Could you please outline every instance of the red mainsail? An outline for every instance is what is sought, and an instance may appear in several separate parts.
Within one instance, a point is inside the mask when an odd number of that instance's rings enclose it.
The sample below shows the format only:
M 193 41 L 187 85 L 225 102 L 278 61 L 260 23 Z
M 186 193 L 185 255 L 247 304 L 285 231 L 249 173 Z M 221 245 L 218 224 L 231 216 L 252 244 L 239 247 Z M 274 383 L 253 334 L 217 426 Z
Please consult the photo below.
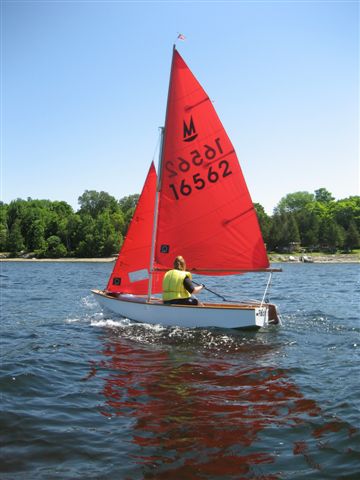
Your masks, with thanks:
M 155 249 L 155 268 L 162 269 L 172 268 L 174 258 L 181 254 L 187 262 L 187 269 L 204 274 L 223 275 L 244 271 L 251 271 L 267 268 L 269 264 L 256 213 L 234 149 L 220 121 L 211 101 L 178 52 L 174 48 L 170 80 L 166 118 L 162 160 L 159 174 L 160 182 L 158 220 Z
M 152 162 L 146 180 L 131 222 L 125 239 L 107 286 L 107 291 L 115 293 L 127 293 L 139 295 L 148 293 L 148 286 L 150 262 L 151 246 L 153 232 L 154 210 L 156 191 L 157 177 L 154 165 Z M 161 282 L 163 274 L 157 273 L 153 280 L 153 292 L 161 292 Z
M 174 48 L 171 72 L 158 186 L 155 168 L 152 162 L 125 240 L 107 286 L 107 291 L 115 293 L 147 294 L 149 279 L 156 198 L 156 191 L 158 187 L 158 209 L 152 284 L 152 293 L 161 293 L 163 271 L 172 268 L 175 257 L 181 255 L 185 258 L 188 270 L 207 275 L 224 275 L 266 269 L 269 264 L 256 213 L 234 149 L 216 113 L 211 101 L 178 52 Z

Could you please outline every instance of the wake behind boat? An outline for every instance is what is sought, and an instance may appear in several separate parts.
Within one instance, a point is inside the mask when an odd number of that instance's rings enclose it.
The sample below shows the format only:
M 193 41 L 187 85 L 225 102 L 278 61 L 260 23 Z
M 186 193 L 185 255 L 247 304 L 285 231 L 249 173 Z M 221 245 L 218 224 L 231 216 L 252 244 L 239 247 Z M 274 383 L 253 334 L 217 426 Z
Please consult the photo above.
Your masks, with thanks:
M 162 131 L 158 176 L 152 162 L 125 240 L 105 290 L 92 290 L 100 304 L 121 316 L 140 322 L 188 327 L 258 328 L 279 322 L 276 306 L 265 302 L 265 293 L 261 301 L 230 303 L 206 303 L 197 306 L 166 304 L 152 295 L 161 293 L 164 274 L 172 268 L 174 258 L 178 255 L 185 256 L 189 272 L 201 275 L 223 276 L 259 271 L 271 271 L 256 213 L 234 149 L 216 113 L 211 101 L 174 46 L 171 70 L 165 125 Z

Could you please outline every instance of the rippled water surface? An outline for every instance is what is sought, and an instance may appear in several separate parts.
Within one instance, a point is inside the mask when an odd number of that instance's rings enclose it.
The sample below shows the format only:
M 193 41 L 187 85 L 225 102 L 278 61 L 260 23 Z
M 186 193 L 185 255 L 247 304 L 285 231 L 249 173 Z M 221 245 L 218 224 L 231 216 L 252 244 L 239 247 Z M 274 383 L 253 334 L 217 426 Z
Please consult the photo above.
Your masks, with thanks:
M 0 386 L 2 410 L 0 416 L 0 479 L 177 479 L 181 480 L 214 479 L 359 479 L 360 475 L 359 265 L 283 264 L 283 272 L 274 276 L 270 298 L 280 309 L 284 325 L 255 333 L 218 330 L 194 330 L 137 324 L 103 311 L 88 290 L 104 287 L 113 265 L 105 263 L 9 263 L 1 263 L 1 353 Z M 200 277 L 211 289 L 235 298 L 241 294 L 254 297 L 261 296 L 266 277 L 250 275 L 214 280 Z

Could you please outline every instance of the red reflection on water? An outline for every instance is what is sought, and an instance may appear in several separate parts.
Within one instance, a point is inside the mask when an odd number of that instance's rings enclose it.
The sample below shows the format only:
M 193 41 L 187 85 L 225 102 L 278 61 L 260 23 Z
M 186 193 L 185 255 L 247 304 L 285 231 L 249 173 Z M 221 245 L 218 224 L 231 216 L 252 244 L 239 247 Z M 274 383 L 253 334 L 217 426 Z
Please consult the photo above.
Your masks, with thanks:
M 104 387 L 105 404 L 100 411 L 101 415 L 132 417 L 136 419 L 132 441 L 142 448 L 142 454 L 132 458 L 144 467 L 143 478 L 163 480 L 168 479 L 197 480 L 213 475 L 239 479 L 244 478 L 276 480 L 282 478 L 281 471 L 266 475 L 264 466 L 275 463 L 277 445 L 266 444 L 266 434 L 273 431 L 279 426 L 293 428 L 305 422 L 305 418 L 318 416 L 322 412 L 313 400 L 305 399 L 297 386 L 290 381 L 283 370 L 270 367 L 243 368 L 233 356 L 226 359 L 207 358 L 207 364 L 199 364 L 189 361 L 185 353 L 152 349 L 139 346 L 120 340 L 109 342 L 102 353 L 107 359 L 96 366 L 92 364 L 87 379 L 95 375 L 97 368 L 107 372 Z M 321 467 L 311 457 L 307 443 L 303 441 L 295 441 L 293 448 L 294 459 L 301 455 L 310 468 L 317 470 Z M 315 429 L 312 434 L 316 439 L 329 429 L 337 428 L 335 422 Z M 261 431 L 265 437 L 265 441 L 258 438 Z

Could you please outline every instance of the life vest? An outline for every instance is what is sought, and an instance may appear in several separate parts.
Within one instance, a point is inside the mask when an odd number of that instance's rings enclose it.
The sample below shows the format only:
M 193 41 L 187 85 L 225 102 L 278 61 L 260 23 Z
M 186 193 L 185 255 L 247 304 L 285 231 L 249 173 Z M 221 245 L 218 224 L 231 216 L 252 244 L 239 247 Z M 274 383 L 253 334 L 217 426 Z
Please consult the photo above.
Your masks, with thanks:
M 167 272 L 164 277 L 163 282 L 163 300 L 166 301 L 177 299 L 188 298 L 192 296 L 185 288 L 183 284 L 185 278 L 187 277 L 192 278 L 190 272 L 182 271 L 174 269 Z

